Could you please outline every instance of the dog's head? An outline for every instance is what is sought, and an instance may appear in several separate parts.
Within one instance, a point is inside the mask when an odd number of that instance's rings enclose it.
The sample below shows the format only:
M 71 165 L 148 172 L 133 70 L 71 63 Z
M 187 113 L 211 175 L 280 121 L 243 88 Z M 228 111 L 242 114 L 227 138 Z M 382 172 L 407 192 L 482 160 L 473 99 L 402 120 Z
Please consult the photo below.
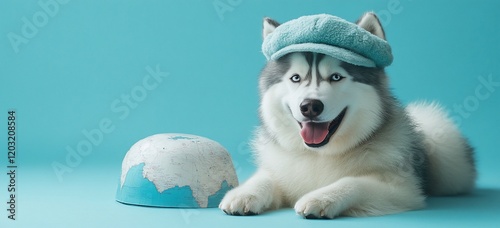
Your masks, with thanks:
M 260 79 L 261 102 L 260 113 L 264 128 L 272 138 L 286 148 L 294 149 L 301 148 L 307 150 L 313 149 L 330 153 L 342 152 L 360 143 L 372 134 L 380 125 L 383 115 L 383 101 L 387 95 L 387 79 L 383 68 L 356 66 L 327 55 L 311 52 L 292 52 L 276 60 L 270 60 L 262 71 Z M 385 34 L 377 17 L 371 13 L 367 13 L 358 20 L 357 25 L 385 40 Z M 279 25 L 275 20 L 264 18 L 263 34 L 264 38 L 273 32 Z

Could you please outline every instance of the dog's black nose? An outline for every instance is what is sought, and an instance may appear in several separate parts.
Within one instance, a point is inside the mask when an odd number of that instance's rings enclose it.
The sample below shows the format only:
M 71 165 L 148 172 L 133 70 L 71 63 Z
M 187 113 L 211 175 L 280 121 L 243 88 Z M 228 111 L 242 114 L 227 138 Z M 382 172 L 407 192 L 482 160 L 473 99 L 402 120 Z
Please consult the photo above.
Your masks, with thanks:
M 319 100 L 313 99 L 305 99 L 300 105 L 300 109 L 302 114 L 306 117 L 310 118 L 311 119 L 316 117 L 320 115 L 322 112 L 324 108 L 324 104 Z

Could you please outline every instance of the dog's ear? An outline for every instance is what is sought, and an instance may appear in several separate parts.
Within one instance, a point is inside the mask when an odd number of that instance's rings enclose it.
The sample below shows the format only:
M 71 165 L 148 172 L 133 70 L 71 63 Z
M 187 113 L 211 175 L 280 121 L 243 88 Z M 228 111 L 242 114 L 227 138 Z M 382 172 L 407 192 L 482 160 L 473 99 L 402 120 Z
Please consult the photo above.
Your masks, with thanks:
M 263 21 L 263 28 L 262 35 L 264 40 L 265 38 L 265 37 L 274 31 L 280 24 L 276 21 L 270 18 L 266 17 L 265 17 Z
M 385 33 L 379 19 L 378 18 L 374 12 L 367 12 L 356 21 L 356 24 L 362 28 L 375 35 L 385 40 L 386 40 L 385 35 Z

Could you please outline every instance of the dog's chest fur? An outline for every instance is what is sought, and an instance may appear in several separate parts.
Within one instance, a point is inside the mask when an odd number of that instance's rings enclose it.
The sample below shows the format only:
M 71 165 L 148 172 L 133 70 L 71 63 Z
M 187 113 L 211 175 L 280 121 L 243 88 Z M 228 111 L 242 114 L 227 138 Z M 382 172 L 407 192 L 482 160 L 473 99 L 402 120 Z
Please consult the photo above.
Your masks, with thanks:
M 349 151 L 343 154 L 333 155 L 325 155 L 309 151 L 306 153 L 299 153 L 288 151 L 273 143 L 269 143 L 263 151 L 267 151 L 258 155 L 260 166 L 268 170 L 276 181 L 277 187 L 281 190 L 281 194 L 285 203 L 291 206 L 301 197 L 305 194 L 314 190 L 331 184 L 344 177 L 351 176 L 373 175 L 381 179 L 392 178 L 392 172 L 388 168 L 392 166 L 380 161 L 383 157 L 379 152 L 363 147 Z M 388 153 L 383 154 L 388 155 Z

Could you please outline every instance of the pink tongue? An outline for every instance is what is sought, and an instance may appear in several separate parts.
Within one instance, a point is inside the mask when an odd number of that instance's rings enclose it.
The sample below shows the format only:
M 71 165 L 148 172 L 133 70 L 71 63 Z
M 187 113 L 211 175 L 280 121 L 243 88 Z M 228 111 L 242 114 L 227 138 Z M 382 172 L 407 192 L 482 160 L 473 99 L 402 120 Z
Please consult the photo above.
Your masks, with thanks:
M 325 140 L 326 136 L 328 135 L 328 131 L 329 123 L 321 123 L 307 122 L 303 122 L 302 125 L 301 135 L 306 144 L 318 144 Z

